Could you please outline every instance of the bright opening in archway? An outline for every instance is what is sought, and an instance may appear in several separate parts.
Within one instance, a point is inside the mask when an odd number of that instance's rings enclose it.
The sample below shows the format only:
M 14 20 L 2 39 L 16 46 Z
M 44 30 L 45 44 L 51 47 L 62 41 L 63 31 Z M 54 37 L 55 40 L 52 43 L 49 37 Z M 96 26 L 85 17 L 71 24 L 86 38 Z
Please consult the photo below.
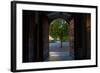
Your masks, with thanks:
M 57 18 L 59 19 L 55 19 L 50 23 L 49 30 L 49 60 L 54 61 L 68 60 L 72 59 L 69 54 L 70 53 L 69 50 L 70 46 L 69 48 L 69 42 L 68 27 L 68 22 L 65 20 L 61 18 Z

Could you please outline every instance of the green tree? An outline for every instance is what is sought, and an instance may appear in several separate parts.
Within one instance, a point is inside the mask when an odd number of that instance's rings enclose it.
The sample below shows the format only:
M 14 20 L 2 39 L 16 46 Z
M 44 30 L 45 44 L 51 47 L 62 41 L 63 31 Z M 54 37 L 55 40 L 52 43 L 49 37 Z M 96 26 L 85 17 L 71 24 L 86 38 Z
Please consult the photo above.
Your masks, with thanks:
M 68 30 L 68 23 L 63 19 L 58 18 L 60 19 L 55 19 L 55 20 L 51 22 L 50 26 L 49 31 L 50 36 L 54 38 L 54 40 L 58 40 L 59 39 L 61 43 L 61 49 L 62 47 L 62 41 L 63 41 L 67 40 Z

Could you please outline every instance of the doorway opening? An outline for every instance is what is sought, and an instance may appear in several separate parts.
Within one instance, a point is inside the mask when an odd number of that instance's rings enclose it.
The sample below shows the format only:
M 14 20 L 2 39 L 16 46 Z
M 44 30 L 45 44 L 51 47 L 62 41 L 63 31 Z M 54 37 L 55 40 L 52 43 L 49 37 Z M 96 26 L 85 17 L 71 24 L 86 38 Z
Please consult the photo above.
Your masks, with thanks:
M 69 38 L 70 40 L 69 31 L 69 24 L 66 20 L 61 18 L 56 18 L 58 19 L 54 19 L 53 22 L 52 20 L 49 26 L 49 61 L 60 61 L 67 60 L 71 60 L 74 58 L 70 56 L 70 47 Z

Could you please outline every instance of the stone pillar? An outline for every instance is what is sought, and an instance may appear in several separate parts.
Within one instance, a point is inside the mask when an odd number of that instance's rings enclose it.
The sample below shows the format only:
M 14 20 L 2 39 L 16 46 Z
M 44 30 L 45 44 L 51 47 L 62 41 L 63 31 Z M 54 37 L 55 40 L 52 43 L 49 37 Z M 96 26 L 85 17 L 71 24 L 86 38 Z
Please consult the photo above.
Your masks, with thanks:
M 42 26 L 43 30 L 43 56 L 44 60 L 48 60 L 49 56 L 49 27 L 48 18 L 49 17 L 45 16 L 43 18 L 43 28 Z
M 90 33 L 91 35 L 90 28 L 90 24 L 91 26 L 90 21 L 90 14 L 75 14 L 75 29 L 74 27 L 75 31 L 75 36 L 74 34 L 75 38 L 74 36 L 75 40 L 74 43 L 75 41 L 74 45 L 75 44 L 74 48 L 75 46 L 75 59 L 77 60 L 90 59 L 91 55 L 90 52 L 91 54 L 91 47 L 90 46 L 91 42 L 91 38 Z
M 70 57 L 71 55 L 74 59 L 74 18 L 70 20 L 69 23 L 68 32 L 69 30 L 68 34 L 69 32 L 69 47 Z

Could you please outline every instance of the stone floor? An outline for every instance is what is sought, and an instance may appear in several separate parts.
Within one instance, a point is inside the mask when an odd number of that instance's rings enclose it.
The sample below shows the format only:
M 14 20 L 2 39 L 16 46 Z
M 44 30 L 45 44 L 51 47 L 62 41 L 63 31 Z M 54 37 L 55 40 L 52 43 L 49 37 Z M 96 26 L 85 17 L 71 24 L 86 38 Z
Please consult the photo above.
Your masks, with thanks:
M 69 52 L 50 52 L 49 57 L 49 61 L 61 61 L 68 60 L 72 60 L 74 59 L 70 56 Z
M 62 42 L 62 46 L 61 48 L 61 43 L 59 42 L 55 42 L 57 43 L 49 43 L 49 51 L 52 52 L 64 52 L 69 50 L 69 42 Z
M 69 50 L 70 46 L 69 48 L 69 42 L 63 42 L 62 47 L 61 49 L 61 43 L 59 42 L 55 42 L 57 43 L 50 43 L 49 46 L 50 44 L 49 48 L 49 52 L 50 50 L 49 55 L 49 59 L 47 60 L 52 61 L 60 61 L 69 60 L 73 60 L 74 58 L 70 56 Z

